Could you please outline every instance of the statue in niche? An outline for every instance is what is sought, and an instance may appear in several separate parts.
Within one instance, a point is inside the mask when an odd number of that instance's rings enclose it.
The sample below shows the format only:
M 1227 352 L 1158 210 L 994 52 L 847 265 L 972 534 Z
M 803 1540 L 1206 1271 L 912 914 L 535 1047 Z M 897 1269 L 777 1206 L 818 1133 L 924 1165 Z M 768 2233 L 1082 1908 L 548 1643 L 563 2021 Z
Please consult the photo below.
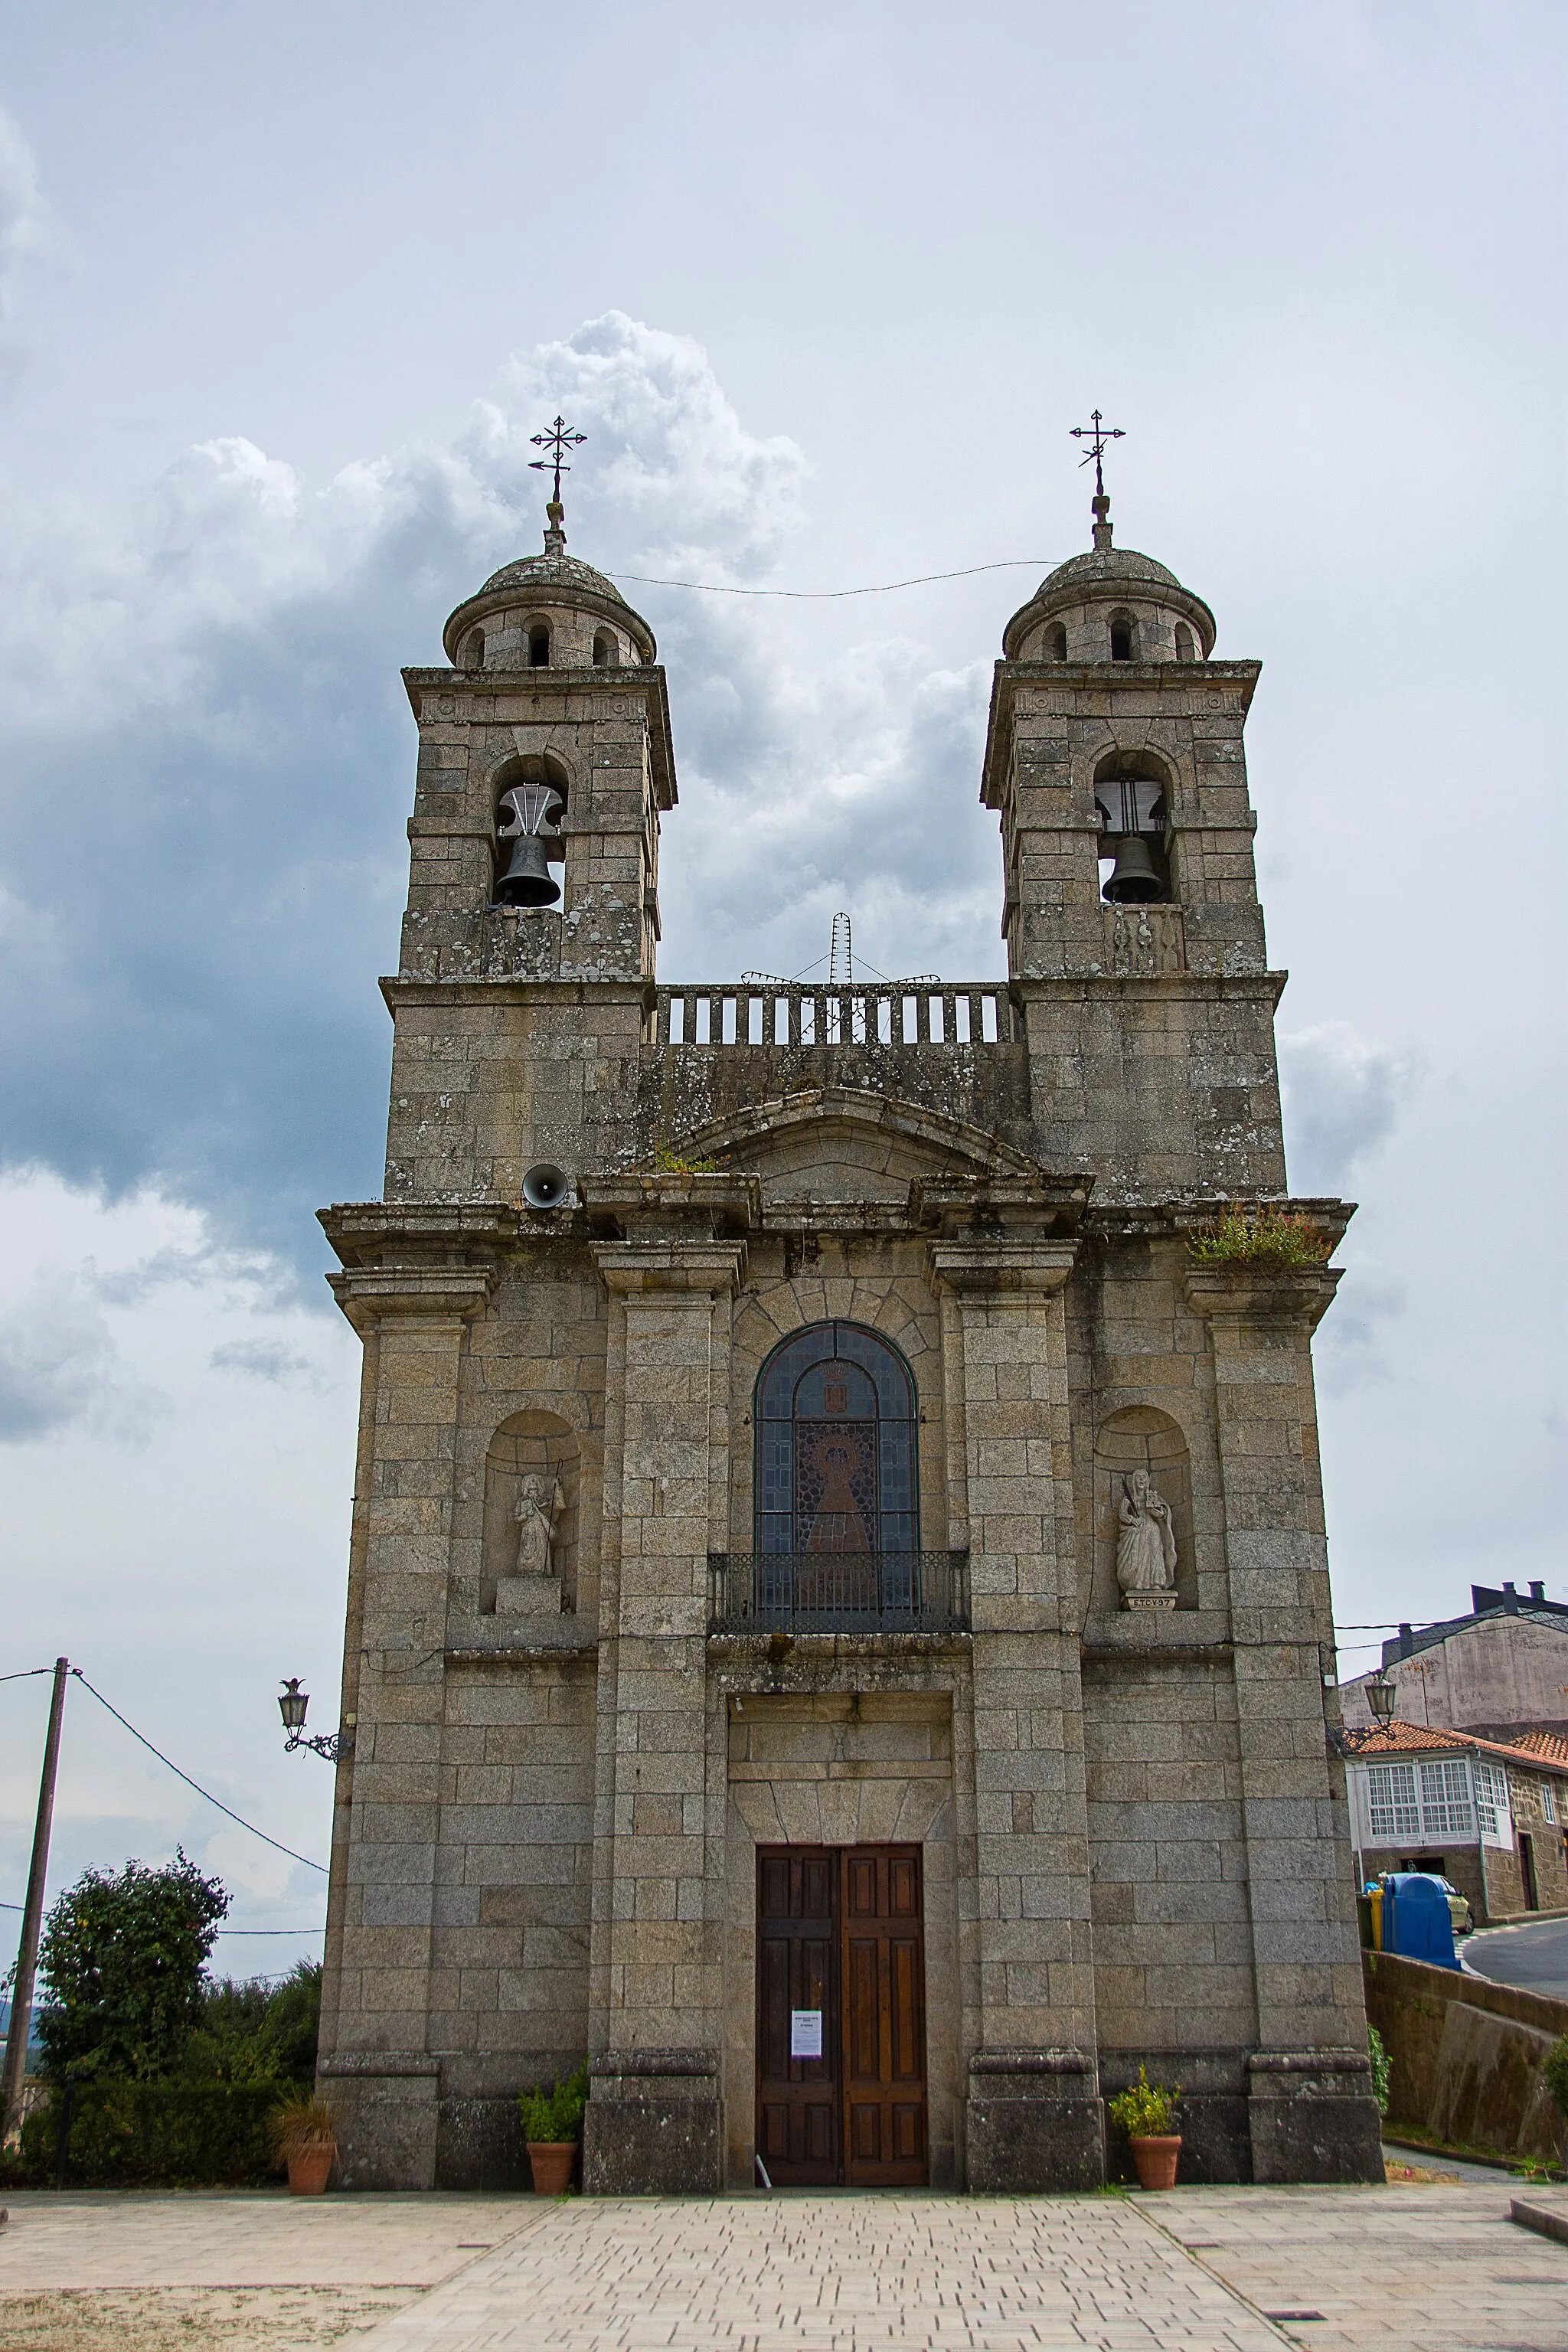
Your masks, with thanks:
M 564 1501 L 559 1480 L 547 1474 L 524 1475 L 521 1481 L 513 1515 L 519 1528 L 515 1574 L 520 1577 L 543 1577 L 555 1572 L 553 1551 L 557 1524 Z
M 1122 1494 L 1117 1507 L 1119 1529 L 1115 1570 L 1126 1609 L 1165 1608 L 1174 1606 L 1177 1550 L 1171 1508 L 1158 1491 L 1148 1470 L 1140 1467 L 1122 1478 Z

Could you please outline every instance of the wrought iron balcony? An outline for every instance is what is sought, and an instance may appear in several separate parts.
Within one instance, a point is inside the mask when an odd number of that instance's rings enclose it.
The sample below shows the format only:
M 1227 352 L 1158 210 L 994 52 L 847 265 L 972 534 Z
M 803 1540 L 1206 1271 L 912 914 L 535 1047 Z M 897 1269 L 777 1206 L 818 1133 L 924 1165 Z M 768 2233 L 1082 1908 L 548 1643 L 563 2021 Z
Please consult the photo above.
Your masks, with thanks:
M 782 1630 L 795 1633 L 943 1633 L 968 1630 L 967 1553 L 920 1550 L 910 1552 L 710 1554 L 710 1633 L 743 1635 Z

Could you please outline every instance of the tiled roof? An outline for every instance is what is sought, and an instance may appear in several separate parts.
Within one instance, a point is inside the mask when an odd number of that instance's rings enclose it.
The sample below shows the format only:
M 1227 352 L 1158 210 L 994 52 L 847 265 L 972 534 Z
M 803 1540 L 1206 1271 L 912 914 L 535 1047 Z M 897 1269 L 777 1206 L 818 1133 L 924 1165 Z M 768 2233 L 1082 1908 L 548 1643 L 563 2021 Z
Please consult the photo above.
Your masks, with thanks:
M 1342 1733 L 1343 1753 L 1357 1759 L 1470 1749 L 1519 1765 L 1568 1770 L 1568 1738 L 1550 1732 L 1527 1732 L 1510 1744 L 1436 1727 L 1418 1727 L 1395 1718 L 1385 1727 L 1364 1728 L 1347 1727 Z
M 1537 1729 L 1518 1734 L 1511 1743 L 1516 1749 L 1568 1767 L 1568 1736 L 1559 1732 L 1543 1729 Z

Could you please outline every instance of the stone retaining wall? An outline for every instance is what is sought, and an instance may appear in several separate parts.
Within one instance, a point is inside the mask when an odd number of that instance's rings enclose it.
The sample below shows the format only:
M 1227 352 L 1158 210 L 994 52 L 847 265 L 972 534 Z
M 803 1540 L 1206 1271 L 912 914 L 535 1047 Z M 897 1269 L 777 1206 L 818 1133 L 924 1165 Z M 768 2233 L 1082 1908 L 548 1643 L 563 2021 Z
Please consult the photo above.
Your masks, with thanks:
M 1491 2147 L 1510 2155 L 1558 2156 L 1564 2138 L 1564 2121 L 1541 2078 L 1542 2063 L 1554 2041 L 1568 2032 L 1568 2002 L 1390 1954 L 1364 1952 L 1363 1966 L 1368 2019 L 1384 2039 L 1391 2065 L 1389 2125 L 1413 2126 L 1454 2143 Z

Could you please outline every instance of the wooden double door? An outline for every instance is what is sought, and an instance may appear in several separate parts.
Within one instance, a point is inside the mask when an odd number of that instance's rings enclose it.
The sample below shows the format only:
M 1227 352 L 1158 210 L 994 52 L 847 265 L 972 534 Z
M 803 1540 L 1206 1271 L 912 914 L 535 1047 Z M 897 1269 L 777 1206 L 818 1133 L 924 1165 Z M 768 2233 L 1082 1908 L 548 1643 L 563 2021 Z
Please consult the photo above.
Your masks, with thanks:
M 757 1848 L 756 2147 L 774 2185 L 916 2186 L 928 2181 L 927 2079 L 921 1859 L 919 1845 Z

